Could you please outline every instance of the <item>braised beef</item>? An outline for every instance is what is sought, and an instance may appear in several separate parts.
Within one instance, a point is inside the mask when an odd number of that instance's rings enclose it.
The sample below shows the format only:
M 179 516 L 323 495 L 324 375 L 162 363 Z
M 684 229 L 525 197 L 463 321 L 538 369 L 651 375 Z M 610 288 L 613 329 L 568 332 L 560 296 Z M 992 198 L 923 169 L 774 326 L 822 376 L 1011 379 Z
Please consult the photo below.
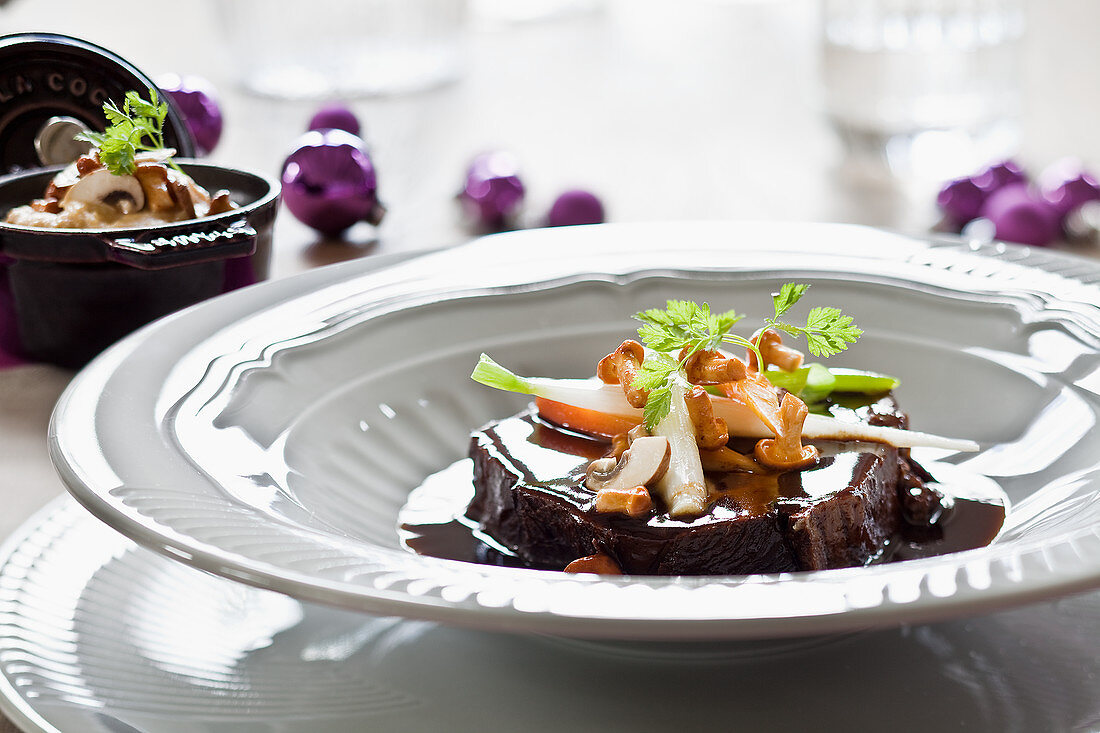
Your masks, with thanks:
M 691 521 L 672 520 L 659 504 L 649 516 L 634 518 L 596 513 L 592 508 L 594 494 L 583 486 L 584 470 L 590 461 L 607 453 L 610 445 L 545 423 L 531 411 L 491 424 L 472 436 L 470 454 L 473 461 L 475 495 L 466 513 L 482 530 L 526 562 L 542 567 L 561 567 L 578 558 L 603 553 L 613 558 L 626 573 L 670 575 L 767 573 L 864 565 L 880 556 L 903 521 L 902 506 L 917 518 L 934 514 L 934 503 L 921 494 L 923 470 L 895 448 L 877 443 L 817 441 L 822 460 L 807 470 L 761 476 L 741 473 L 707 474 L 714 487 L 714 502 L 707 514 Z M 852 419 L 905 426 L 905 417 L 889 397 L 873 403 L 845 409 Z

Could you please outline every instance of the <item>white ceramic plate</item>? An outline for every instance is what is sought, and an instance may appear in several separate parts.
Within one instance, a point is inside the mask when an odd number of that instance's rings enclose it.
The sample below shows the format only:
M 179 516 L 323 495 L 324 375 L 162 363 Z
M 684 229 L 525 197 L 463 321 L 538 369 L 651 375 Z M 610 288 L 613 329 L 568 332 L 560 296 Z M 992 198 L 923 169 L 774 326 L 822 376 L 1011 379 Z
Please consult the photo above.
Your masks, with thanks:
M 135 541 L 202 569 L 302 599 L 375 613 L 400 615 L 480 628 L 605 638 L 718 639 L 825 633 L 977 613 L 1100 585 L 1097 394 L 1100 389 L 1100 268 L 1091 262 L 1023 248 L 923 241 L 851 226 L 698 223 L 535 230 L 501 235 L 380 270 L 367 261 L 328 269 L 234 293 L 148 327 L 105 354 L 78 376 L 57 407 L 51 432 L 52 456 L 71 492 L 93 513 Z M 479 352 L 486 350 L 521 373 L 561 376 L 589 374 L 599 356 L 633 330 L 629 313 L 680 296 L 763 316 L 770 307 L 769 293 L 789 279 L 812 283 L 814 302 L 842 306 L 866 330 L 863 339 L 836 363 L 898 374 L 904 380 L 899 397 L 917 429 L 979 440 L 984 450 L 972 456 L 939 456 L 996 479 L 1014 504 L 1004 529 L 991 547 L 951 556 L 865 568 L 759 577 L 606 579 L 442 561 L 410 554 L 399 547 L 396 518 L 410 491 L 428 475 L 465 455 L 468 431 L 519 409 L 524 400 L 480 387 L 466 378 Z
M 25 731 L 36 733 L 236 733 L 241 732 L 420 733 L 524 730 L 529 733 L 727 729 L 768 731 L 805 730 L 808 709 L 818 730 L 882 730 L 886 720 L 891 733 L 925 733 L 931 730 L 1012 731 L 1087 731 L 1100 722 L 1100 593 L 965 621 L 833 637 L 693 644 L 581 644 L 538 636 L 494 634 L 356 613 L 307 604 L 202 573 L 136 546 L 64 496 L 30 521 L 0 549 L 0 708 Z M 799 705 L 790 705 L 792 689 L 798 690 Z

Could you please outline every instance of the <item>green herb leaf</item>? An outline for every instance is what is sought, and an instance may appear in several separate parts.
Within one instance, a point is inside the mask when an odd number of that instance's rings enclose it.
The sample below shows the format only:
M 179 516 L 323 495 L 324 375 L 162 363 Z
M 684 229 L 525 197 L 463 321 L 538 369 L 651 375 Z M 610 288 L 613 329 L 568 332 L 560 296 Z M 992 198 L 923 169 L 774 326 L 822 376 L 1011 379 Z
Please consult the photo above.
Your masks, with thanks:
M 854 325 L 852 317 L 843 315 L 839 309 L 828 307 L 816 307 L 810 311 L 805 329 L 809 351 L 816 357 L 828 357 L 847 349 L 847 344 L 857 340 L 862 334 L 862 330 Z
M 773 298 L 776 312 L 775 316 L 767 320 L 768 326 L 794 336 L 804 336 L 807 340 L 807 347 L 811 354 L 817 357 L 827 357 L 832 356 L 846 349 L 849 343 L 855 342 L 862 334 L 862 330 L 853 324 L 853 317 L 842 314 L 839 308 L 827 307 L 815 307 L 809 312 L 805 327 L 779 320 L 802 296 L 809 286 L 805 285 L 786 284 Z
M 651 349 L 662 352 L 677 352 L 687 346 L 692 353 L 701 350 L 711 350 L 716 349 L 729 329 L 743 317 L 732 310 L 718 314 L 712 314 L 709 304 L 680 300 L 668 300 L 665 310 L 651 309 L 634 314 L 634 318 L 644 323 L 638 330 L 639 337 Z
M 651 390 L 643 411 L 643 419 L 647 429 L 653 431 L 660 422 L 671 412 L 671 390 L 667 382 L 664 386 Z
M 779 292 L 773 295 L 773 303 L 775 311 L 774 319 L 778 319 L 783 315 L 801 299 L 811 285 L 805 284 L 785 283 L 781 288 Z
M 632 387 L 644 390 L 650 390 L 657 389 L 666 384 L 670 375 L 679 368 L 679 363 L 664 353 L 656 352 L 647 356 L 640 369 L 631 383 Z
M 128 115 L 117 107 L 113 102 L 109 101 L 103 105 L 104 114 L 108 121 L 112 125 L 119 125 L 130 124 L 130 120 Z
M 167 106 L 159 103 L 157 92 L 154 88 L 149 88 L 150 99 L 146 101 L 135 91 L 130 91 L 125 94 L 125 103 L 128 113 L 139 118 L 145 118 L 150 121 L 151 126 L 153 122 L 163 123 L 167 113 Z M 160 125 L 157 125 L 158 130 Z
M 89 132 L 80 134 L 75 138 L 92 143 L 99 151 L 100 162 L 114 175 L 128 175 L 134 173 L 136 153 L 164 148 L 163 126 L 168 110 L 167 105 L 160 102 L 156 90 L 149 88 L 149 100 L 145 100 L 135 91 L 126 92 L 121 110 L 112 100 L 103 104 L 103 113 L 109 125 L 103 133 Z M 170 161 L 171 165 L 178 170 L 177 166 Z
M 632 385 L 650 392 L 644 411 L 645 425 L 651 430 L 669 414 L 671 400 L 671 385 L 676 379 L 687 385 L 682 368 L 688 357 L 701 350 L 715 350 L 723 343 L 734 344 L 750 349 L 760 358 L 758 346 L 747 338 L 728 332 L 742 317 L 732 310 L 722 313 L 712 313 L 709 304 L 682 300 L 668 300 L 665 309 L 649 309 L 635 314 L 634 318 L 642 323 L 638 330 L 639 337 L 651 349 Z M 773 296 L 775 315 L 767 320 L 767 325 L 793 336 L 806 336 L 809 351 L 816 357 L 826 357 L 844 350 L 863 333 L 852 322 L 852 318 L 831 307 L 816 307 L 809 312 L 805 327 L 779 320 L 806 294 L 809 284 L 786 283 Z M 798 374 L 800 390 L 805 386 L 806 372 Z M 685 357 L 678 362 L 668 354 L 681 354 Z
M 668 300 L 665 309 L 650 309 L 635 314 L 634 318 L 642 322 L 638 330 L 639 337 L 651 349 L 632 383 L 635 387 L 648 390 L 649 394 L 643 415 L 646 426 L 651 430 L 669 414 L 671 402 L 670 386 L 676 378 L 685 381 L 682 375 L 683 362 L 693 354 L 701 350 L 714 350 L 720 345 L 728 332 L 742 317 L 732 310 L 719 314 L 712 313 L 709 304 L 682 300 Z M 677 361 L 667 354 L 680 352 L 687 348 L 683 361 Z
M 679 379 L 683 380 L 680 372 L 682 364 L 661 351 L 648 354 L 639 371 L 631 383 L 633 387 L 648 390 L 649 394 L 643 413 L 643 419 L 647 428 L 651 431 L 668 415 L 671 408 L 671 384 Z

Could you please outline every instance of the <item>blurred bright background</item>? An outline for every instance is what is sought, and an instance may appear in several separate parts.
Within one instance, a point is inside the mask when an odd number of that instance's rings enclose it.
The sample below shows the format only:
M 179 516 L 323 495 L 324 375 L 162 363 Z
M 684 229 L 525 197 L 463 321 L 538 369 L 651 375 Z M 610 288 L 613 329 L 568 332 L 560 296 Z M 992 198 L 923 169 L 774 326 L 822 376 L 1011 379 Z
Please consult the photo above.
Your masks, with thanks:
M 314 233 L 284 212 L 277 231 L 276 274 L 312 264 L 359 254 L 437 247 L 469 238 L 454 201 L 470 157 L 483 150 L 506 149 L 517 155 L 528 192 L 523 224 L 535 225 L 559 190 L 584 187 L 602 196 L 611 222 L 668 219 L 761 219 L 859 222 L 915 232 L 927 231 L 938 220 L 933 198 L 942 174 L 973 165 L 974 149 L 921 170 L 890 172 L 853 157 L 828 118 L 824 70 L 823 3 L 818 0 L 590 0 L 513 2 L 472 0 L 462 16 L 463 48 L 452 82 L 421 92 L 342 98 L 359 116 L 379 173 L 379 191 L 390 213 L 378 231 L 361 224 L 349 232 L 345 243 L 319 243 Z M 211 158 L 220 163 L 274 174 L 321 101 L 299 82 L 287 82 L 283 99 L 258 95 L 242 88 L 246 60 L 270 51 L 273 58 L 330 54 L 343 41 L 366 53 L 377 23 L 390 23 L 385 2 L 216 0 L 138 12 L 126 1 L 12 0 L 0 9 L 0 31 L 43 30 L 75 35 L 108 47 L 153 77 L 168 72 L 199 74 L 215 84 L 225 113 L 225 134 Z M 1099 165 L 1100 54 L 1093 35 L 1100 24 L 1100 4 L 1091 0 L 1016 0 L 1024 18 L 1023 34 L 983 73 L 1002 74 L 1006 57 L 1019 69 L 1016 159 L 1036 169 L 1069 154 Z M 1001 0 L 976 0 L 962 5 L 992 8 Z M 924 2 L 924 6 L 949 11 L 952 1 Z M 846 93 L 861 101 L 859 80 Z M 940 77 L 950 80 L 955 72 L 950 62 Z M 883 0 L 882 8 L 914 4 Z M 442 0 L 437 7 L 463 6 Z
M 339 238 L 325 238 L 283 209 L 275 228 L 273 276 L 350 258 L 413 252 L 452 245 L 477 235 L 456 201 L 472 157 L 487 150 L 509 151 L 518 161 L 527 196 L 517 227 L 541 226 L 554 198 L 565 189 L 586 188 L 602 198 L 609 221 L 758 220 L 860 223 L 925 236 L 941 223 L 935 197 L 947 178 L 969 174 L 1009 154 L 1033 174 L 1069 155 L 1100 171 L 1100 43 L 1100 0 L 194 0 L 182 3 L 139 3 L 123 0 L 0 0 L 0 33 L 51 32 L 77 36 L 116 52 L 154 79 L 168 73 L 204 76 L 217 92 L 226 125 L 210 161 L 275 177 L 322 104 L 340 101 L 355 113 L 378 174 L 379 196 L 389 211 L 379 227 L 359 222 Z M 951 671 L 947 706 L 972 697 L 986 714 L 984 681 L 1011 698 L 1021 689 L 1052 701 L 1051 716 L 1068 711 L 1076 688 L 1061 683 L 1093 669 L 1065 650 L 1095 629 L 1096 611 L 1084 602 L 991 621 L 987 646 L 966 621 L 955 642 L 940 629 L 905 630 L 903 650 L 929 651 L 924 662 Z M 73 371 L 15 360 L 0 372 L 0 489 L 6 488 L 0 538 L 62 491 L 45 449 L 50 411 Z M 1052 683 L 1036 686 L 1003 672 L 1002 660 L 1030 659 Z M 1100 240 L 1084 238 L 1054 246 L 1089 256 L 1100 255 Z M 1010 717 L 1024 705 L 1022 693 L 994 711 Z M 0 103 L 20 68 L 0 74 Z M 355 93 L 350 87 L 389 86 L 388 93 Z M 414 92 L 415 72 L 434 81 Z M 902 684 L 906 694 L 922 684 L 918 676 Z M 980 143 L 965 136 L 995 127 Z M 1063 642 L 1025 647 L 1027 638 Z M 0 715 L 0 733 L 15 728 Z M 1059 678 L 1057 654 L 1068 664 Z M 429 42 L 406 44 L 423 32 Z

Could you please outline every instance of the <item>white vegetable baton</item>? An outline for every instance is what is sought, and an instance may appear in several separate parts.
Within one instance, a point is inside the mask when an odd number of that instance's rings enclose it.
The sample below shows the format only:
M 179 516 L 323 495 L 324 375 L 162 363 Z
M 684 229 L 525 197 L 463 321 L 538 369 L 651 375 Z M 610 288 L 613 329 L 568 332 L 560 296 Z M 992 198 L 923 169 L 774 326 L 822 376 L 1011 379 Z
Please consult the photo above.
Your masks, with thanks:
M 607 385 L 596 379 L 570 379 L 526 378 L 516 375 L 483 354 L 471 376 L 475 381 L 497 389 L 531 395 L 581 408 L 624 417 L 641 423 L 643 411 L 633 407 L 627 402 L 620 385 Z M 842 421 L 830 417 L 810 414 L 803 425 L 802 437 L 806 439 L 859 440 L 884 443 L 900 448 L 932 447 L 961 452 L 978 451 L 979 445 L 971 440 L 949 438 L 921 432 Z M 737 400 L 712 395 L 711 400 L 715 416 L 724 419 L 731 435 L 753 438 L 774 437 L 772 433 L 748 406 Z
M 697 517 L 707 510 L 707 490 L 693 426 L 684 397 L 684 389 L 677 381 L 671 385 L 671 401 L 669 414 L 655 427 L 655 435 L 667 438 L 671 449 L 671 456 L 669 466 L 665 474 L 656 484 L 655 490 L 667 506 L 671 517 Z

